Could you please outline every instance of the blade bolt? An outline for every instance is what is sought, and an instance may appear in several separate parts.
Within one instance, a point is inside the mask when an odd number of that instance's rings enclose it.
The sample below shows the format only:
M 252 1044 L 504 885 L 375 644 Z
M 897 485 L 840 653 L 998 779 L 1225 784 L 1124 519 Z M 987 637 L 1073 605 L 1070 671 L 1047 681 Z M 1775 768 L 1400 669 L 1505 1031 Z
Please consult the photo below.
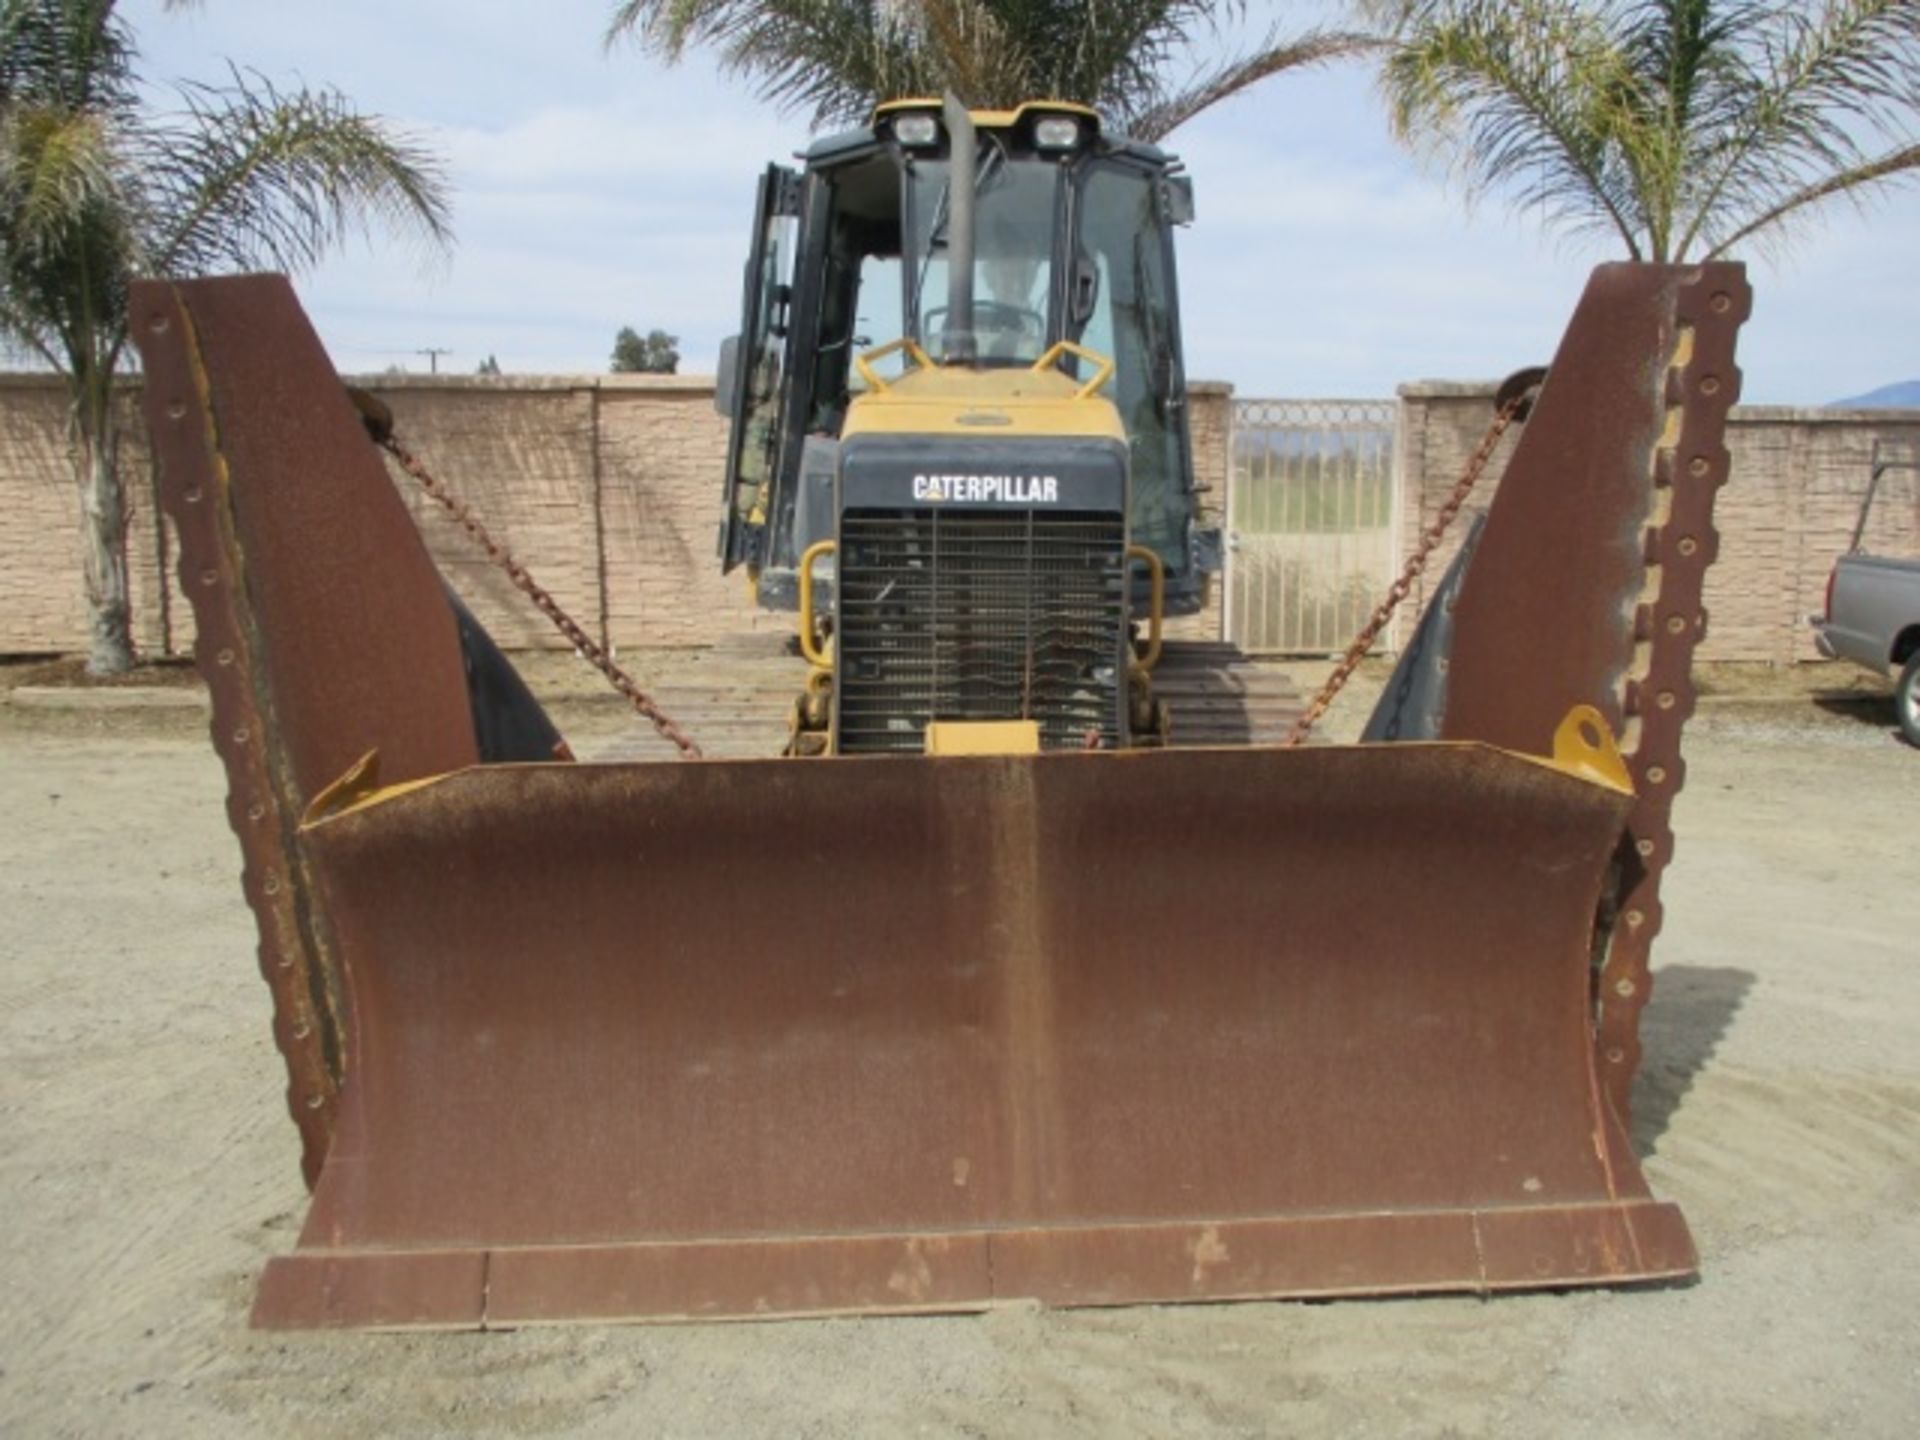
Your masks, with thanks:
M 1624 998 L 1630 997 L 1635 993 L 1636 987 L 1632 979 L 1624 978 L 1616 982 L 1615 987 L 1616 994 Z
M 1731 297 L 1725 292 L 1715 292 L 1711 297 L 1709 303 L 1711 309 L 1716 313 L 1725 313 L 1731 308 Z
M 1700 384 L 1700 390 L 1703 395 L 1712 396 L 1717 394 L 1722 386 L 1718 377 L 1709 375 L 1703 378 Z
M 184 402 L 176 400 L 169 403 L 166 410 L 168 418 L 176 422 L 184 418 L 187 413 L 187 408 Z
M 1693 556 L 1698 551 L 1698 542 L 1690 536 L 1680 539 L 1677 547 L 1680 554 L 1687 557 Z
M 1664 783 L 1667 777 L 1667 773 L 1664 767 L 1656 765 L 1648 768 L 1645 775 L 1650 784 L 1659 785 Z

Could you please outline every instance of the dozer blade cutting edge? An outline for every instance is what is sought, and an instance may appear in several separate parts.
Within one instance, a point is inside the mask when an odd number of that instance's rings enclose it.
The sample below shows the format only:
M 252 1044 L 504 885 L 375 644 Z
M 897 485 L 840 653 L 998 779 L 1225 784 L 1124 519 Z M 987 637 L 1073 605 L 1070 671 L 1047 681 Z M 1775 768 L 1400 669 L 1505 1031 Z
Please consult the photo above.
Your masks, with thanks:
M 1419 645 L 1389 695 L 1422 697 L 1390 726 L 1410 744 L 579 766 L 547 760 L 542 728 L 497 725 L 498 690 L 468 685 L 499 658 L 449 607 L 419 538 L 287 284 L 276 276 L 137 287 L 150 420 L 214 711 L 315 1200 L 296 1250 L 268 1266 L 255 1323 L 394 1327 L 974 1309 L 1021 1297 L 1057 1304 L 1512 1289 L 1686 1277 L 1697 1262 L 1678 1210 L 1651 1199 L 1629 1144 L 1626 1104 L 1678 759 L 1727 408 L 1739 388 L 1731 347 L 1748 298 L 1740 267 L 1606 266 L 1595 273 L 1463 574 L 1442 641 Z

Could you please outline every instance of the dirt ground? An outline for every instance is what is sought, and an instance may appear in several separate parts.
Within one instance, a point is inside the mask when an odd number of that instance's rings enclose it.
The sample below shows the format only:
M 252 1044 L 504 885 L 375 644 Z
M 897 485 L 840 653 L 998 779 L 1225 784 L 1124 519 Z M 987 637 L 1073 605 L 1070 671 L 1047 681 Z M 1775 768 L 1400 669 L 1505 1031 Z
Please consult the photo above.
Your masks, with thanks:
M 1019 1306 L 982 1317 L 573 1330 L 449 1336 L 273 1336 L 245 1328 L 252 1281 L 266 1257 L 290 1248 L 305 1202 L 231 837 L 222 814 L 223 778 L 191 711 L 130 720 L 0 714 L 0 1432 L 29 1436 L 698 1435 L 1203 1435 L 1914 1436 L 1920 1424 L 1920 755 L 1895 741 L 1887 703 L 1739 697 L 1709 706 L 1693 730 L 1635 1130 L 1655 1192 L 1683 1204 L 1702 1252 L 1704 1277 L 1692 1287 L 1503 1298 L 1157 1308 L 1064 1314 Z

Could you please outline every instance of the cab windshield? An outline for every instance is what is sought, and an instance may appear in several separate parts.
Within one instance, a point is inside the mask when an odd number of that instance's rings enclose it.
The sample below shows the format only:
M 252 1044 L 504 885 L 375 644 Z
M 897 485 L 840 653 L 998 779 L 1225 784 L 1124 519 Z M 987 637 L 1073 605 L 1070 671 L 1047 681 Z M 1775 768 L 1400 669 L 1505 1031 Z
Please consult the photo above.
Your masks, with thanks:
M 1010 162 L 999 145 L 989 142 L 979 166 L 976 186 L 974 312 L 972 319 L 981 364 L 1030 364 L 1047 350 L 1050 303 L 1054 290 L 1054 241 L 1062 171 L 1058 165 L 1039 161 Z M 951 215 L 948 162 L 916 160 L 908 174 L 906 226 L 909 333 L 937 359 L 942 359 L 942 337 L 948 326 L 948 237 Z

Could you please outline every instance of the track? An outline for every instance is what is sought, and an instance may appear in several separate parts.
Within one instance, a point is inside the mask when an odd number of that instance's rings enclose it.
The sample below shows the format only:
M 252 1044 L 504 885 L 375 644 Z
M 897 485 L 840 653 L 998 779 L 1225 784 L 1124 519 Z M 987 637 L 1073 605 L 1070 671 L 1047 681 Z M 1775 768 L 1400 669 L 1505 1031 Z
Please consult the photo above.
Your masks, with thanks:
M 1229 642 L 1168 641 L 1154 675 L 1155 692 L 1168 701 L 1173 713 L 1173 745 L 1187 746 L 1278 743 L 1286 738 L 1305 706 L 1305 699 L 1290 677 L 1279 667 L 1254 660 Z

